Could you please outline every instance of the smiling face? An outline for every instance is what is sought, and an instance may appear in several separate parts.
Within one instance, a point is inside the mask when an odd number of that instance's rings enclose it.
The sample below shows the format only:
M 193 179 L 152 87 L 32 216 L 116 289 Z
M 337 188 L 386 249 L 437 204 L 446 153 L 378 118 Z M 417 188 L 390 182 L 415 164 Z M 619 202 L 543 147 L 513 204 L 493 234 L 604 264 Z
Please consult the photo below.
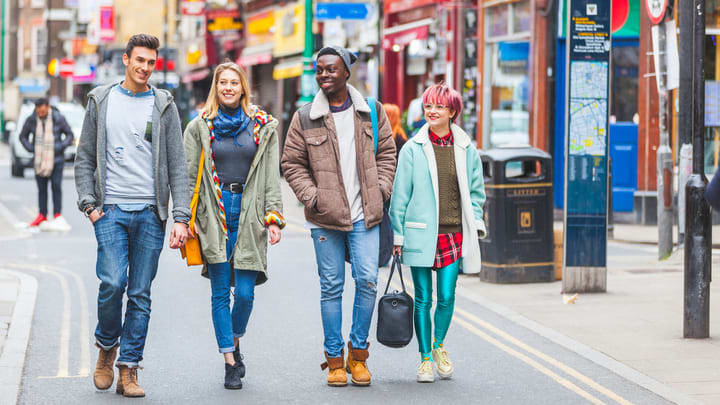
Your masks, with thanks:
M 132 49 L 131 55 L 123 54 L 123 62 L 126 67 L 126 80 L 130 81 L 135 85 L 132 87 L 145 87 L 153 71 L 154 71 L 157 58 L 157 51 L 155 50 L 138 46 Z
M 336 55 L 323 55 L 317 59 L 316 78 L 317 84 L 326 96 L 336 93 L 344 88 L 349 77 L 349 75 L 341 58 Z
M 223 70 L 218 77 L 217 84 L 217 93 L 218 99 L 222 105 L 232 108 L 237 108 L 243 95 L 243 91 L 240 76 L 234 71 L 230 69 Z
M 426 120 L 432 128 L 442 128 L 449 127 L 450 122 L 451 118 L 455 115 L 455 111 L 451 110 L 448 106 L 432 103 L 428 103 L 423 105 L 424 112 L 424 116 Z M 442 133 L 437 135 L 443 135 Z

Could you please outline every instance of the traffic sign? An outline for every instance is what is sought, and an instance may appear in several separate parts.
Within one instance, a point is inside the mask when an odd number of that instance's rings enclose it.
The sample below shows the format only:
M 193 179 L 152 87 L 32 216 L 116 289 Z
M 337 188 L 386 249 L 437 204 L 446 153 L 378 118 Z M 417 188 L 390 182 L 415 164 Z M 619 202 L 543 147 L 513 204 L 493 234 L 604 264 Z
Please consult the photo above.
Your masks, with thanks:
M 373 10 L 372 4 L 364 3 L 334 3 L 316 3 L 316 20 L 332 20 L 336 19 L 347 20 L 366 20 Z
M 668 1 L 666 0 L 645 0 L 646 8 L 650 19 L 653 24 L 659 24 L 663 21 L 667 9 Z
M 65 78 L 71 77 L 73 75 L 74 71 L 74 60 L 67 58 L 63 58 L 60 60 L 59 69 L 59 73 L 60 77 Z

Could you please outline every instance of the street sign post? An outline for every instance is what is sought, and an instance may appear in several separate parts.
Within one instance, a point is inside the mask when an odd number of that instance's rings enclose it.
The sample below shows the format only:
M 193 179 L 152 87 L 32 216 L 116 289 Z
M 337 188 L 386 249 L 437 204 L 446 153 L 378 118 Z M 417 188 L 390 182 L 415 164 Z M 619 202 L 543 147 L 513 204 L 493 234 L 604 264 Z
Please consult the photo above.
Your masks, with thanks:
M 59 77 L 64 78 L 72 77 L 74 70 L 74 60 L 67 58 L 61 58 L 59 64 Z
M 366 20 L 372 13 L 372 6 L 367 3 L 316 3 L 316 20 L 332 20 L 336 19 L 347 20 Z
M 565 151 L 564 251 L 562 286 L 563 293 L 578 292 L 606 292 L 607 271 L 606 264 L 607 253 L 608 171 L 608 143 L 610 56 L 611 2 L 596 0 L 569 0 L 566 74 L 568 78 L 566 86 L 567 101 Z

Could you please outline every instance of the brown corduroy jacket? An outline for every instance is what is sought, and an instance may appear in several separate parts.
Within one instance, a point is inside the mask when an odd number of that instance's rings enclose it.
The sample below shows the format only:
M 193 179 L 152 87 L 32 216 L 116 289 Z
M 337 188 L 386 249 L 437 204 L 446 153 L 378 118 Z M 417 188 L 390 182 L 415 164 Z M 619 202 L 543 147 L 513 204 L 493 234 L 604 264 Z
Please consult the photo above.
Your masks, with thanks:
M 302 107 L 295 113 L 287 133 L 281 165 L 285 177 L 298 199 L 305 206 L 305 217 L 309 222 L 327 229 L 351 231 L 353 227 L 339 160 L 339 151 L 335 125 L 329 107 L 327 97 L 319 91 L 313 102 Z M 395 144 L 389 122 L 381 104 L 376 102 L 378 114 L 378 146 L 375 152 L 369 105 L 356 89 L 348 85 L 348 90 L 355 109 L 356 162 L 360 185 L 365 225 L 370 228 L 380 223 L 383 216 L 383 203 L 390 199 L 396 164 Z

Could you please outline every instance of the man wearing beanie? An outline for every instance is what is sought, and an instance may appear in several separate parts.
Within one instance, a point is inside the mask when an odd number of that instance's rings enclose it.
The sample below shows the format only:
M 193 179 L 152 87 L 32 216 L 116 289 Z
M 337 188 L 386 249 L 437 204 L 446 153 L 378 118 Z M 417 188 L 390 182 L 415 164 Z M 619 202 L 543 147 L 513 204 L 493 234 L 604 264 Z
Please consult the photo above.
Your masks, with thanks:
M 375 149 L 370 106 L 360 93 L 347 83 L 356 56 L 340 46 L 329 46 L 320 50 L 317 57 L 316 80 L 321 90 L 310 103 L 302 107 L 295 113 L 287 133 L 282 162 L 283 173 L 291 188 L 305 207 L 305 216 L 313 239 L 321 291 L 321 312 L 326 362 L 321 365 L 322 369 L 329 368 L 328 386 L 347 386 L 346 365 L 354 385 L 369 385 L 372 379 L 366 363 L 369 355 L 367 339 L 376 299 L 378 267 L 379 225 L 382 219 L 384 202 L 390 199 L 396 163 L 395 145 L 390 124 L 381 104 L 374 101 L 378 115 L 378 141 Z M 345 364 L 342 330 L 342 296 L 345 277 L 346 249 L 352 267 L 355 289 L 351 331 L 347 345 L 348 357 Z

